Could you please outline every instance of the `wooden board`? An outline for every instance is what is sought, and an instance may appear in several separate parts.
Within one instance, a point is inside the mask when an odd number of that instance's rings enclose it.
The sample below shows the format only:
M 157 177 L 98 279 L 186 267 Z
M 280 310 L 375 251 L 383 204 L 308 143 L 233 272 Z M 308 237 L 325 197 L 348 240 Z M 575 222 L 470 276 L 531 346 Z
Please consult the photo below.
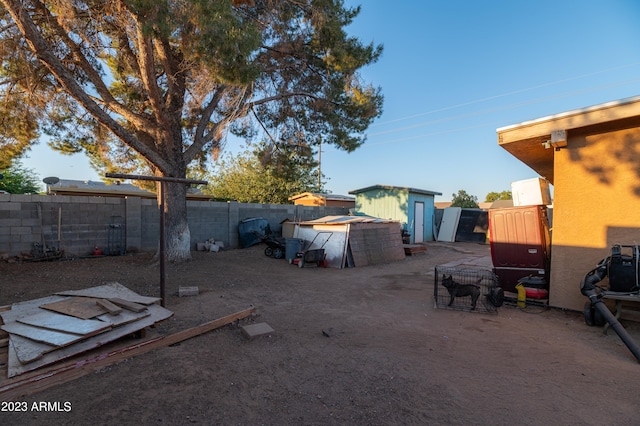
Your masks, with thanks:
M 66 346 L 84 339 L 84 337 L 79 335 L 44 329 L 16 322 L 2 325 L 1 328 L 9 333 L 17 335 L 39 342 L 59 347 Z
M 132 322 L 141 319 L 150 315 L 149 311 L 147 309 L 145 312 L 137 313 L 125 310 L 120 315 L 115 316 L 108 314 L 104 314 L 96 318 L 108 324 L 113 327 L 121 326 Z
M 141 312 L 145 310 L 147 306 L 143 305 L 118 298 L 110 298 L 109 301 L 114 304 L 130 311 L 135 312 Z
M 97 299 L 88 297 L 70 297 L 66 299 L 58 302 L 41 305 L 40 308 L 50 310 L 82 319 L 88 319 L 107 313 L 105 309 L 96 304 Z
M 419 253 L 425 253 L 427 250 L 425 246 L 420 244 L 404 244 L 403 247 L 404 247 L 404 251 L 406 255 L 411 255 Z
M 110 328 L 109 324 L 98 320 L 86 319 L 82 319 L 54 312 L 44 311 L 18 319 L 17 322 L 33 326 L 51 330 L 80 335 L 92 335 L 106 330 Z
M 106 299 L 98 299 L 96 302 L 98 305 L 107 310 L 110 315 L 118 315 L 122 312 L 122 308 L 119 307 L 108 300 Z
M 142 296 L 138 294 L 117 282 L 113 282 L 103 285 L 81 290 L 72 290 L 54 293 L 57 295 L 66 296 L 75 296 L 99 298 L 106 299 L 117 298 L 144 305 L 159 303 L 161 299 L 156 297 L 152 297 Z

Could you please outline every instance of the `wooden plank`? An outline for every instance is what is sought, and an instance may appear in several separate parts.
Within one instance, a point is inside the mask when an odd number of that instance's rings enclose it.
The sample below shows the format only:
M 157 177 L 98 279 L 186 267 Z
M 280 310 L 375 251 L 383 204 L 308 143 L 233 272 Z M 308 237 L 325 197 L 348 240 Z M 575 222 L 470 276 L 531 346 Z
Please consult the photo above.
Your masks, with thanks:
M 404 244 L 403 247 L 404 247 L 404 251 L 406 255 L 411 255 L 419 253 L 425 253 L 427 250 L 425 246 L 420 244 Z
M 95 298 L 83 297 L 70 297 L 59 302 L 57 302 L 41 305 L 41 308 L 83 319 L 89 319 L 108 312 L 105 309 L 97 305 Z
M 156 297 L 141 296 L 128 288 L 117 282 L 112 282 L 104 285 L 81 290 L 72 290 L 56 293 L 56 295 L 69 296 L 77 296 L 99 298 L 106 299 L 117 298 L 144 305 L 149 305 L 159 303 L 161 299 Z
M 113 316 L 109 314 L 104 314 L 96 318 L 114 327 L 118 327 L 141 319 L 151 315 L 148 309 L 145 312 L 137 313 L 125 310 L 120 314 L 116 316 Z
M 119 315 L 122 311 L 122 309 L 108 300 L 106 299 L 98 299 L 96 302 L 99 306 L 107 310 L 110 315 Z
M 14 322 L 0 326 L 0 327 L 11 334 L 15 334 L 39 342 L 60 347 L 69 345 L 83 339 L 85 337 L 79 335 L 44 329 L 43 328 L 35 327 L 17 322 Z
M 134 312 L 141 312 L 145 310 L 147 306 L 136 303 L 131 302 L 123 299 L 117 298 L 109 298 L 108 300 L 114 304 L 121 307 Z
M 70 316 L 48 311 L 43 311 L 26 317 L 19 318 L 17 322 L 54 331 L 58 331 L 85 336 L 91 335 L 105 331 L 110 328 L 110 324 L 97 320 L 87 319 L 85 320 Z
M 91 373 L 107 366 L 115 364 L 125 359 L 143 354 L 147 352 L 171 345 L 222 327 L 250 315 L 255 312 L 255 308 L 251 308 L 234 313 L 196 327 L 167 336 L 154 339 L 134 345 L 112 351 L 108 353 L 99 354 L 92 357 L 60 366 L 37 375 L 20 380 L 16 379 L 0 388 L 0 396 L 3 401 L 12 401 L 62 384 Z

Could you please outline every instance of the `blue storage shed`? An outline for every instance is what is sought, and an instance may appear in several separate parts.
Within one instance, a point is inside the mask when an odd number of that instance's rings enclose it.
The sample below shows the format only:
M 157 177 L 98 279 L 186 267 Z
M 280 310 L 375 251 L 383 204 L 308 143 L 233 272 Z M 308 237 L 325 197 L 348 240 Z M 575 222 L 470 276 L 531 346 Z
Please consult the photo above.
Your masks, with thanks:
M 402 224 L 403 229 L 410 233 L 410 243 L 420 243 L 424 241 L 434 241 L 433 233 L 434 197 L 442 194 L 438 192 L 413 188 L 384 185 L 374 185 L 365 188 L 348 191 L 356 197 L 355 206 L 356 212 L 383 219 L 390 219 L 398 221 Z

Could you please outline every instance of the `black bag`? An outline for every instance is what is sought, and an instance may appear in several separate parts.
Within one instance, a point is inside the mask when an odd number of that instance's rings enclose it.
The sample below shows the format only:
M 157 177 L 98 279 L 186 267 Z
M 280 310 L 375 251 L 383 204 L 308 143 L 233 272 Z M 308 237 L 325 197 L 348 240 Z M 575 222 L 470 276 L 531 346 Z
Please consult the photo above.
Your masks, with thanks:
M 638 255 L 639 250 L 639 246 L 630 246 L 614 245 L 611 249 L 611 255 L 609 259 L 608 272 L 609 290 L 615 292 L 633 292 L 640 289 L 638 285 L 640 278 L 640 267 Z M 632 254 L 622 254 L 622 248 L 632 248 Z
M 488 300 L 493 306 L 498 307 L 502 306 L 502 305 L 504 301 L 504 292 L 502 288 L 500 287 L 494 287 L 489 290 L 489 292 L 487 295 Z

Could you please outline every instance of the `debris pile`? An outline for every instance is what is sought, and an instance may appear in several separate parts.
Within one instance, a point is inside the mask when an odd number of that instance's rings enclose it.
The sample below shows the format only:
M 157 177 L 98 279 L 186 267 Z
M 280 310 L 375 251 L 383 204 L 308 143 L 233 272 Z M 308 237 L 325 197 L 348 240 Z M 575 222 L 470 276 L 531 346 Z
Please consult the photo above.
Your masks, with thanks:
M 170 317 L 173 313 L 158 304 L 159 298 L 142 296 L 116 282 L 81 290 L 75 290 L 60 292 L 48 297 L 13 304 L 9 310 L 0 313 L 3 323 L 0 328 L 9 334 L 8 351 L 7 374 L 9 378 L 49 365 L 83 352 L 88 351 L 125 336 L 142 331 L 147 327 Z

